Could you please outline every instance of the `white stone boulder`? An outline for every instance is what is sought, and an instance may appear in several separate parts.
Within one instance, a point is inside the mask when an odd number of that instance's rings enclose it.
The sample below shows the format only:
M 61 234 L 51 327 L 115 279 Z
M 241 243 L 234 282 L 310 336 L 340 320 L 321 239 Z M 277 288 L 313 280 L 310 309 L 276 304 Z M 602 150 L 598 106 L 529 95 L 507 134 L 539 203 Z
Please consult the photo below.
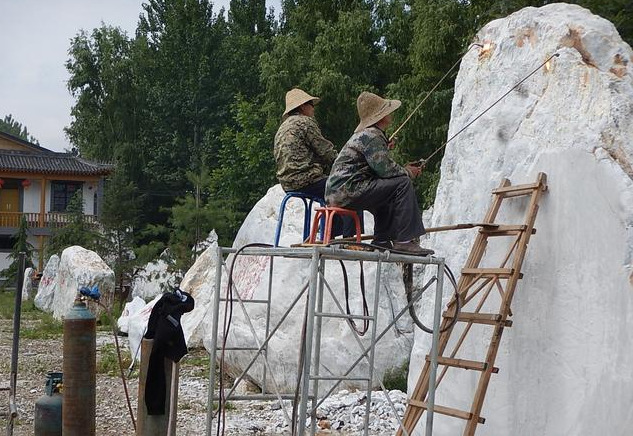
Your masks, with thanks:
M 22 288 L 22 300 L 28 300 L 31 295 L 32 297 L 33 291 L 33 279 L 35 272 L 34 268 L 29 267 L 25 269 L 24 274 Z
M 630 368 L 633 364 L 633 263 L 633 50 L 624 43 L 611 23 L 578 6 L 556 3 L 539 8 L 527 8 L 484 26 L 475 39 L 492 44 L 489 53 L 474 48 L 464 58 L 456 82 L 448 138 L 554 53 L 561 55 L 522 84 L 446 147 L 431 226 L 481 221 L 490 203 L 490 193 L 504 177 L 516 184 L 535 182 L 539 171 L 548 175 L 549 192 L 543 196 L 536 224 L 537 232 L 531 239 L 512 307 L 514 325 L 504 332 L 495 366 L 500 368 L 499 374 L 493 374 L 483 406 L 484 425 L 478 427 L 477 435 L 498 436 L 625 435 L 633 428 L 633 379 Z M 431 234 L 429 244 L 458 273 L 468 256 L 476 231 L 463 230 Z M 468 411 L 479 372 L 464 371 L 459 381 L 444 378 L 435 403 Z M 413 389 L 430 347 L 430 336 L 416 331 L 409 376 L 409 391 Z M 491 331 L 482 329 L 470 334 L 459 357 L 482 356 Z M 462 434 L 463 421 L 435 414 L 434 434 Z M 525 202 L 506 211 L 498 222 L 512 224 L 522 217 Z M 501 255 L 500 249 L 489 245 L 485 258 Z M 424 434 L 425 414 L 415 434 Z M 421 307 L 431 307 L 430 295 Z
M 114 294 L 114 273 L 102 259 L 94 252 L 79 246 L 72 246 L 65 249 L 61 255 L 57 272 L 51 284 L 54 290 L 51 306 L 53 315 L 56 319 L 62 319 L 71 308 L 80 287 L 85 286 L 92 287 L 96 285 L 101 293 L 101 302 L 107 307 L 111 307 Z M 98 317 L 102 310 L 98 305 L 89 303 L 90 310 Z
M 46 312 L 52 312 L 52 307 L 53 299 L 56 288 L 55 278 L 59 267 L 60 257 L 57 255 L 52 255 L 47 262 L 38 286 L 38 291 L 34 299 L 34 305 L 39 309 Z
M 305 294 L 269 342 L 268 354 L 274 379 L 282 391 L 293 392 L 296 386 L 297 374 L 305 298 Z M 272 325 L 276 324 L 309 278 L 311 261 L 277 257 L 274 261 L 271 314 Z M 329 319 L 323 323 L 321 358 L 322 371 L 341 375 L 360 355 L 359 348 L 346 322 L 340 319 Z M 278 208 L 285 192 L 277 184 L 255 205 L 243 224 L 234 243 L 235 248 L 254 242 L 272 244 L 277 223 Z M 409 318 L 403 318 L 386 335 L 376 349 L 375 386 L 382 377 L 385 371 L 399 366 L 408 358 L 412 340 L 412 326 Z M 269 259 L 265 257 L 240 256 L 234 270 L 235 291 L 245 300 L 266 298 L 269 273 Z M 378 327 L 380 331 L 393 319 L 393 315 L 407 304 L 400 270 L 396 264 L 383 264 L 381 279 Z M 217 296 L 214 289 L 215 269 L 209 259 L 200 265 L 198 283 L 204 283 L 205 294 L 211 294 L 203 301 L 199 293 L 194 293 L 193 279 L 182 287 L 195 295 L 197 310 L 205 314 L 204 332 L 204 344 L 208 349 L 213 321 L 209 307 Z M 302 241 L 303 206 L 300 201 L 290 201 L 287 206 L 280 244 L 286 246 Z M 232 321 L 227 342 L 228 347 L 251 346 L 255 344 L 250 327 L 239 306 L 236 302 L 233 307 Z M 361 314 L 358 262 L 346 262 L 350 286 L 350 305 L 354 313 Z M 344 306 L 342 273 L 338 262 L 328 261 L 326 265 L 326 278 L 337 298 Z M 248 311 L 260 340 L 264 339 L 266 306 L 262 304 L 249 304 Z M 249 353 L 242 351 L 226 351 L 226 363 L 237 373 L 249 363 Z M 375 265 L 371 262 L 364 262 L 367 298 L 373 302 Z M 254 382 L 261 385 L 261 365 L 257 364 L 249 373 Z M 338 312 L 330 296 L 326 294 L 323 311 Z M 373 222 L 371 215 L 365 214 L 366 233 L 371 233 Z M 354 375 L 367 375 L 367 364 L 363 361 Z M 363 388 L 363 382 L 347 382 L 342 386 L 348 388 Z M 224 306 L 222 302 L 220 311 L 219 336 L 222 337 Z M 223 277 L 222 296 L 226 293 L 227 278 Z M 183 325 L 187 325 L 188 317 L 196 316 L 193 312 L 183 317 Z M 368 346 L 369 334 L 362 338 L 363 345 Z M 232 255 L 226 264 L 231 266 Z M 321 386 L 330 385 L 324 381 Z M 194 273 L 190 269 L 188 276 Z
M 205 336 L 211 334 L 214 319 L 211 315 L 215 294 L 218 253 L 217 237 L 214 242 L 197 258 L 193 266 L 189 269 L 180 285 L 181 290 L 189 293 L 194 298 L 195 304 L 194 308 L 191 312 L 184 314 L 181 320 L 185 339 L 189 347 L 201 346 Z

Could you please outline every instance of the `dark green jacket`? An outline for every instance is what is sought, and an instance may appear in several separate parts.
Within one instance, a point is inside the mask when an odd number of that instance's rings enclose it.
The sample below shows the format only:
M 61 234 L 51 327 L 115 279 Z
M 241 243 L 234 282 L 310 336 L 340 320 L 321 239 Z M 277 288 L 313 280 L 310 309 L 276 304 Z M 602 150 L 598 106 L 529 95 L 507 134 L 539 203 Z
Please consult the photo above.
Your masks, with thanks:
M 378 128 L 372 126 L 354 134 L 344 146 L 335 161 L 327 181 L 325 193 L 326 200 L 329 205 L 345 207 L 354 199 L 360 198 L 368 193 L 369 183 L 373 180 L 383 178 L 389 178 L 409 175 L 405 168 L 401 166 L 391 159 L 387 145 L 388 140 L 384 132 Z

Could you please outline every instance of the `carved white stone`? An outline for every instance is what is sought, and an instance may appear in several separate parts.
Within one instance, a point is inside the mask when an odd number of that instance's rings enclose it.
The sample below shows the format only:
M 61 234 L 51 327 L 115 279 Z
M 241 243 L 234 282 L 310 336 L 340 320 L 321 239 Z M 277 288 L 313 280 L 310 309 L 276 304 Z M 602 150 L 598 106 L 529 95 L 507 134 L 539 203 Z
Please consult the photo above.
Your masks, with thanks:
M 107 307 L 111 306 L 114 293 L 114 273 L 96 253 L 79 246 L 72 246 L 65 249 L 62 253 L 57 271 L 51 283 L 54 290 L 53 295 L 53 300 L 50 307 L 55 318 L 62 319 L 71 308 L 81 286 L 98 286 L 101 296 L 102 303 Z M 97 317 L 102 309 L 91 303 L 88 307 Z
M 539 8 L 528 8 L 488 24 L 477 34 L 477 41 L 492 44 L 487 54 L 476 47 L 465 56 L 457 79 L 448 134 L 449 138 L 555 52 L 561 55 L 521 85 L 448 145 L 442 163 L 432 226 L 481 221 L 490 203 L 490 192 L 504 177 L 516 184 L 534 182 L 539 171 L 548 174 L 549 191 L 541 202 L 536 228 L 523 267 L 524 279 L 519 282 L 512 309 L 514 325 L 504 332 L 497 360 L 500 373 L 493 375 L 481 414 L 487 419 L 481 433 L 493 436 L 628 435 L 633 424 L 632 338 L 633 320 L 633 53 L 611 23 L 578 6 L 556 3 Z M 463 230 L 430 235 L 429 245 L 458 273 L 468 256 L 476 231 Z M 435 403 L 468 411 L 479 373 L 463 371 L 463 378 L 443 380 Z M 409 376 L 409 391 L 413 389 L 430 347 L 430 336 L 416 331 Z M 481 361 L 490 330 L 478 329 L 463 346 L 461 358 Z M 436 415 L 434 434 L 461 434 L 463 421 Z M 510 208 L 497 219 L 500 223 L 516 224 L 525 208 L 524 202 Z M 489 246 L 485 258 L 502 255 L 499 247 Z M 429 298 L 420 304 L 429 322 L 431 302 Z M 416 434 L 424 434 L 424 418 L 418 426 Z
M 32 297 L 33 291 L 33 277 L 35 272 L 34 268 L 29 267 L 25 269 L 24 274 L 22 289 L 22 300 L 28 300 L 31 295 Z
M 47 262 L 38 286 L 38 291 L 34 299 L 35 306 L 39 309 L 46 312 L 52 312 L 52 308 L 53 298 L 56 287 L 55 279 L 59 265 L 60 259 L 59 255 L 52 255 Z
M 300 344 L 306 293 L 269 342 L 268 355 L 274 380 L 282 391 L 293 392 L 296 386 Z M 278 258 L 274 260 L 272 289 L 271 326 L 276 324 L 310 278 L 310 260 Z M 359 348 L 346 322 L 339 319 L 324 320 L 321 350 L 322 373 L 343 374 L 359 355 Z M 284 194 L 280 186 L 276 184 L 254 207 L 241 227 L 234 244 L 237 248 L 249 243 L 272 243 L 277 222 L 278 209 Z M 374 376 L 376 386 L 386 370 L 401 365 L 409 356 L 412 329 L 410 320 L 402 318 L 385 336 L 376 350 L 376 362 Z M 197 311 L 205 314 L 203 329 L 205 346 L 209 347 L 212 321 L 209 306 L 216 296 L 201 298 L 202 293 L 195 290 L 194 282 L 203 283 L 204 295 L 215 292 L 215 266 L 211 259 L 202 261 L 186 274 L 192 279 L 183 281 L 183 289 L 194 294 L 197 309 L 183 317 L 183 324 L 189 331 L 188 319 L 195 317 Z M 234 270 L 235 291 L 244 299 L 266 299 L 269 273 L 269 258 L 240 256 Z M 393 264 L 383 264 L 379 305 L 379 333 L 406 303 L 399 267 Z M 302 241 L 303 207 L 299 201 L 291 201 L 287 206 L 280 244 L 286 246 Z M 250 326 L 239 305 L 235 302 L 227 346 L 255 346 Z M 361 314 L 358 262 L 346 262 L 350 286 L 350 305 L 354 314 Z M 343 280 L 340 266 L 334 260 L 326 263 L 326 277 L 332 291 L 343 305 Z M 260 342 L 264 339 L 266 306 L 261 304 L 248 304 L 248 312 Z M 243 351 L 226 351 L 226 363 L 237 373 L 249 363 L 249 354 Z M 368 301 L 373 301 L 375 285 L 374 277 L 376 265 L 365 261 L 364 268 Z M 339 312 L 326 289 L 323 312 Z M 256 383 L 262 384 L 262 365 L 257 365 L 248 373 Z M 367 364 L 363 362 L 353 374 L 367 376 Z M 224 302 L 221 304 L 219 337 L 223 337 Z M 373 225 L 371 215 L 365 214 L 366 230 L 369 234 Z M 363 388 L 363 382 L 347 382 L 342 386 Z M 226 293 L 227 278 L 223 277 L 222 296 Z M 363 345 L 368 346 L 369 334 L 362 338 Z M 268 389 L 272 388 L 270 371 L 268 377 Z M 233 258 L 227 260 L 230 267 Z M 324 382 L 322 386 L 331 384 Z
M 194 299 L 195 305 L 193 310 L 182 317 L 182 325 L 185 338 L 189 346 L 201 346 L 204 336 L 211 335 L 213 322 L 212 311 L 212 307 L 215 297 L 217 258 L 217 250 L 218 246 L 216 237 L 214 241 L 196 260 L 194 264 L 185 275 L 180 285 L 182 290 L 191 294 Z

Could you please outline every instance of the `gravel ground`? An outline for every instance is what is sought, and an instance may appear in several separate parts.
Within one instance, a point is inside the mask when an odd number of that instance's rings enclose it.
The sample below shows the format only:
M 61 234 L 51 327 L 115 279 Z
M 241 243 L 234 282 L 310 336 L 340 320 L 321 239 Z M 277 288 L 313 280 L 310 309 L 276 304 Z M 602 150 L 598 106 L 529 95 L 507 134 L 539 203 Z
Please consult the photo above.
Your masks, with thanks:
M 20 339 L 16 399 L 19 415 L 14 424 L 13 434 L 17 436 L 33 435 L 35 402 L 44 394 L 46 376 L 49 371 L 62 371 L 62 333 L 50 339 Z M 178 416 L 176 435 L 181 436 L 205 435 L 208 388 L 208 363 L 206 350 L 191 350 L 181 363 L 178 403 Z M 134 429 L 129 414 L 121 379 L 115 375 L 97 374 L 96 399 L 96 434 L 100 436 L 120 435 L 134 435 Z M 275 402 L 238 401 L 232 403 L 226 414 L 227 426 L 226 435 L 290 434 L 283 418 L 283 413 Z M 0 385 L 8 386 L 12 351 L 12 320 L 0 319 L 0 376 Z M 325 428 L 316 434 L 348 435 L 363 434 L 351 427 L 335 431 L 337 425 L 342 425 L 341 418 L 332 416 L 323 418 L 319 425 Z M 113 350 L 114 340 L 111 333 L 99 331 L 97 335 L 97 361 L 104 357 L 107 349 Z M 138 377 L 134 373 L 128 381 L 128 389 L 135 418 L 137 414 Z M 340 396 L 342 402 L 363 410 L 364 394 L 352 393 Z M 375 428 L 389 429 L 377 415 L 384 415 L 383 411 L 374 416 L 371 435 L 392 435 L 393 431 L 376 431 Z M 8 410 L 8 392 L 4 391 L 0 397 L 0 415 Z M 353 423 L 342 403 L 333 407 L 349 416 L 349 425 L 358 425 L 360 417 L 355 417 Z M 6 428 L 7 421 L 5 416 L 0 418 L 0 425 Z M 118 338 L 123 348 L 127 346 L 127 338 Z M 23 320 L 22 328 L 36 320 Z M 386 424 L 395 420 L 392 416 L 384 419 Z M 332 429 L 326 429 L 332 424 Z
M 18 377 L 16 396 L 19 416 L 15 422 L 13 434 L 17 436 L 33 435 L 35 402 L 44 394 L 46 375 L 49 371 L 62 371 L 62 338 L 61 334 L 51 339 L 21 339 L 19 344 Z M 207 354 L 203 350 L 195 350 L 183 359 L 180 376 L 179 403 L 177 435 L 200 435 L 204 433 L 206 418 L 207 375 L 204 370 L 186 362 L 198 361 Z M 134 435 L 134 429 L 129 414 L 123 386 L 120 377 L 97 373 L 96 398 L 96 435 Z M 10 370 L 12 346 L 12 320 L 0 320 L 0 368 L 0 385 L 8 385 L 10 377 Z M 104 345 L 111 344 L 110 351 L 114 343 L 113 334 L 99 331 L 97 335 L 97 361 L 101 358 L 101 351 Z M 128 389 L 133 410 L 136 417 L 138 385 L 138 377 L 134 375 L 128 381 Z M 0 398 L 0 413 L 8 411 L 8 392 L 4 391 Z M 0 424 L 6 428 L 6 417 L 1 417 Z M 122 346 L 127 344 L 126 338 L 119 338 Z

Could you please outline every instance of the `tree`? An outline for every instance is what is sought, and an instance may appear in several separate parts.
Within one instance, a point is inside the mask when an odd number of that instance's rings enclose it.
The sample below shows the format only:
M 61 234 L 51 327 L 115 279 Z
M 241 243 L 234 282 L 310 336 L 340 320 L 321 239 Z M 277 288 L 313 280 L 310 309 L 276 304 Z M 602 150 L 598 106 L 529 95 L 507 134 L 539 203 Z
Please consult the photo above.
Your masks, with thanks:
M 221 242 L 230 244 L 242 221 L 252 207 L 274 183 L 274 170 L 275 166 L 271 150 L 272 138 L 277 127 L 276 120 L 269 122 L 264 109 L 256 102 L 248 102 L 239 95 L 232 109 L 238 127 L 225 129 L 220 138 L 220 149 L 218 155 L 219 166 L 212 171 L 210 184 L 211 200 L 210 207 L 216 207 L 218 214 L 223 215 L 224 219 L 214 221 L 223 225 L 215 228 Z
M 89 33 L 82 31 L 72 39 L 69 51 L 70 58 L 65 65 L 71 76 L 67 85 L 71 95 L 77 100 L 70 113 L 73 118 L 70 126 L 65 128 L 66 133 L 71 141 L 85 157 L 102 161 L 113 161 L 119 145 L 134 142 L 138 134 L 139 100 L 132 62 L 132 42 L 121 29 L 104 25 Z
M 0 131 L 7 133 L 34 144 L 39 145 L 39 141 L 31 135 L 29 133 L 27 127 L 23 125 L 13 118 L 11 114 L 5 116 L 3 120 L 0 120 Z
M 138 263 L 146 259 L 138 260 L 134 253 L 135 243 L 134 232 L 138 227 L 141 214 L 142 197 L 134 183 L 127 180 L 124 171 L 124 165 L 120 165 L 115 171 L 111 178 L 107 181 L 104 196 L 103 209 L 99 220 L 103 226 L 103 237 L 99 239 L 100 243 L 97 251 L 106 259 L 114 271 L 116 286 L 120 293 L 119 300 L 122 304 L 127 297 L 126 290 L 134 276 Z
M 16 233 L 13 237 L 14 243 L 12 252 L 7 256 L 12 260 L 9 266 L 0 272 L 0 276 L 4 277 L 9 284 L 16 283 L 20 266 L 20 253 L 24 253 L 25 257 L 25 268 L 33 268 L 34 266 L 32 259 L 33 255 L 34 247 L 28 240 L 28 224 L 25 216 L 21 216 L 20 224 Z
M 174 259 L 176 269 L 186 272 L 200 253 L 200 244 L 213 228 L 222 231 L 229 213 L 222 208 L 218 207 L 217 201 L 214 202 L 210 195 L 210 174 L 206 168 L 202 168 L 199 174 L 188 172 L 187 177 L 194 187 L 193 191 L 177 199 L 176 205 L 171 208 L 170 224 L 172 228 L 169 249 Z

